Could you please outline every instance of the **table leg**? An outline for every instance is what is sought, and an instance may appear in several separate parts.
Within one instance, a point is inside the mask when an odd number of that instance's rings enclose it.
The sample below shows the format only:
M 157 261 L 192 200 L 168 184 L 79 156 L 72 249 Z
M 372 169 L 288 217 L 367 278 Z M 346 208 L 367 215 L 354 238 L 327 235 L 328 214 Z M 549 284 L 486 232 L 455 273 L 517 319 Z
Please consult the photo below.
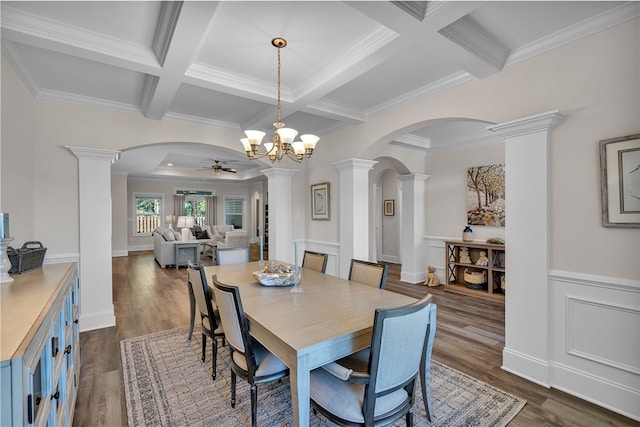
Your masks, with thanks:
M 290 367 L 290 374 L 291 394 L 294 425 L 298 427 L 307 427 L 309 423 L 310 391 L 310 372 L 303 360 L 298 359 L 297 367 Z

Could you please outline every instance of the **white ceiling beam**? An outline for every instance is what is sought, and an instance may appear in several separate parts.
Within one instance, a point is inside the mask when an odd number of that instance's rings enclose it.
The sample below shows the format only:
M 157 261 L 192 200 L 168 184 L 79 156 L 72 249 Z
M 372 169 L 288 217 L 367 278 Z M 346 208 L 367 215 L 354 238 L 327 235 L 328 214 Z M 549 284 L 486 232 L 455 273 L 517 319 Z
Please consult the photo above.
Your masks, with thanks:
M 476 44 L 469 46 L 466 42 L 475 42 L 462 37 L 470 32 L 463 32 L 463 28 L 460 24 L 454 27 L 457 31 L 450 30 L 448 35 L 440 33 L 447 27 L 457 22 L 482 5 L 482 2 L 441 2 L 428 9 L 424 19 L 421 23 L 415 17 L 389 2 L 362 2 L 354 1 L 346 4 L 372 19 L 400 34 L 402 38 L 409 40 L 422 49 L 441 58 L 478 78 L 482 78 L 500 71 L 500 67 L 493 62 L 488 60 L 486 54 L 489 48 L 480 49 Z M 452 38 L 453 33 L 458 37 Z M 468 25 L 463 27 L 468 30 Z
M 219 3 L 215 2 L 183 2 L 179 10 L 173 9 L 165 13 L 174 15 L 168 19 L 161 14 L 161 20 L 165 27 L 161 33 L 156 33 L 156 36 L 163 35 L 164 41 L 155 41 L 154 46 L 163 46 L 164 55 L 162 69 L 157 77 L 148 77 L 143 95 L 142 108 L 146 117 L 152 119 L 162 119 L 167 113 L 173 100 L 183 81 L 185 73 L 188 69 L 199 51 L 212 23 Z M 173 28 L 168 27 L 173 23 Z

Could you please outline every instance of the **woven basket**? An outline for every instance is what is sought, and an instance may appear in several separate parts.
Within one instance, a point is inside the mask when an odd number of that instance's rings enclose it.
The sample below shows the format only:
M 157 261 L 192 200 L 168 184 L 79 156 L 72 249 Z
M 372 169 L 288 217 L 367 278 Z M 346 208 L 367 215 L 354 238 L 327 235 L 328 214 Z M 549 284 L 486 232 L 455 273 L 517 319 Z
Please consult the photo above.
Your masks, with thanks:
M 39 268 L 42 266 L 46 250 L 40 242 L 36 241 L 25 242 L 22 248 L 16 250 L 11 247 L 7 247 L 7 254 L 11 263 L 11 269 L 9 270 L 9 274 L 19 274 Z
M 487 281 L 487 272 L 485 271 L 471 270 L 473 269 L 466 268 L 464 271 L 464 280 L 468 285 L 479 286 L 484 285 Z

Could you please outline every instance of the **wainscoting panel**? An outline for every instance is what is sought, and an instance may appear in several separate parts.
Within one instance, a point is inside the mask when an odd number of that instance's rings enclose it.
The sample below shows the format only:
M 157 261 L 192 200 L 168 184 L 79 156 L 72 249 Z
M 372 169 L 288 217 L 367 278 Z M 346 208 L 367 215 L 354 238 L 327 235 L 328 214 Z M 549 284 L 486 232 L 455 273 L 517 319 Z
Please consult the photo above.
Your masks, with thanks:
M 640 421 L 640 331 L 640 281 L 552 270 L 549 275 L 549 347 L 550 351 L 549 358 L 551 386 Z
M 567 352 L 572 355 L 636 374 L 640 374 L 640 347 L 637 340 L 622 340 L 621 337 L 638 337 L 638 325 L 640 325 L 640 311 L 633 309 L 616 305 L 604 304 L 594 301 L 567 297 Z

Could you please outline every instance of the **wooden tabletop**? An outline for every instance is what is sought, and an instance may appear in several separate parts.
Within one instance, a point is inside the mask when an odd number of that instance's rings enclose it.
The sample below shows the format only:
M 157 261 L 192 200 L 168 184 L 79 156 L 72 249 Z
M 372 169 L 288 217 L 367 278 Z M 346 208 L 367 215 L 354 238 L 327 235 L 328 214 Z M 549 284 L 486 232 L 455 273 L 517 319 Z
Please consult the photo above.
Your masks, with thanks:
M 48 264 L 35 270 L 20 274 L 12 275 L 13 282 L 0 284 L 1 292 L 0 340 L 0 360 L 4 361 L 20 356 L 37 331 L 43 319 L 58 295 L 61 287 L 65 285 L 67 276 L 75 272 L 76 263 L 62 263 L 60 264 Z

